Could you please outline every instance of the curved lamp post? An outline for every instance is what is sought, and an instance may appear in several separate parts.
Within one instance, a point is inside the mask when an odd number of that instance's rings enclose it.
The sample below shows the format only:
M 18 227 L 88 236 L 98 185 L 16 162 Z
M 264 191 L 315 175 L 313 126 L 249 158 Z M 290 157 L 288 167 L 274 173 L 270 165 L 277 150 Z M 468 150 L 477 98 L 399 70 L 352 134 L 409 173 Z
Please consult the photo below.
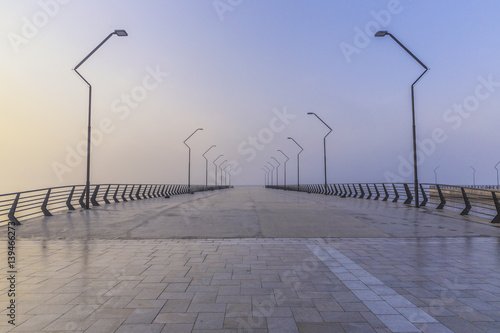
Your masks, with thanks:
M 276 168 L 276 186 L 279 186 L 279 166 L 281 165 L 279 161 L 276 158 L 272 157 L 270 158 L 274 159 L 278 164 L 278 166 Z
M 188 189 L 189 193 L 193 194 L 193 192 L 191 192 L 190 173 L 191 159 L 191 150 L 190 146 L 186 143 L 197 131 L 202 130 L 204 129 L 202 128 L 197 128 L 185 141 L 184 139 L 184 144 L 188 147 L 189 151 L 188 164 Z
M 500 186 L 499 173 L 498 165 L 500 164 L 500 160 L 495 166 L 495 167 L 497 174 L 497 187 Z
M 300 154 L 304 149 L 291 137 L 286 138 L 289 139 L 293 141 L 301 150 L 300 151 L 297 155 L 297 189 L 299 192 L 300 188 L 300 178 L 299 167 L 300 165 L 299 160 L 299 156 Z
M 91 56 L 107 41 L 114 35 L 121 37 L 129 36 L 125 30 L 116 30 L 111 33 L 95 48 L 73 69 L 84 82 L 88 85 L 89 89 L 89 97 L 88 118 L 87 157 L 86 185 L 85 190 L 86 198 L 85 205 L 85 209 L 89 209 L 90 201 L 90 164 L 91 130 L 91 111 L 92 91 L 92 87 L 90 83 L 78 72 L 78 68 Z
M 223 184 L 222 177 L 223 179 L 222 174 L 222 167 L 221 167 L 224 163 L 228 162 L 228 160 L 224 160 L 219 166 L 220 174 L 220 183 L 221 187 Z
M 217 146 L 216 145 L 212 145 L 211 147 L 206 150 L 208 151 L 204 151 L 206 152 L 202 154 L 203 157 L 206 161 L 206 189 L 208 186 L 208 160 L 205 156 L 208 152 L 209 151 L 213 148 Z
M 223 170 L 224 172 L 224 183 L 226 187 L 227 185 L 227 179 L 228 171 L 225 170 L 232 165 L 229 164 L 225 166 Z
M 267 175 L 268 171 L 265 170 L 267 169 L 261 168 L 265 173 L 264 176 L 264 185 L 267 186 Z
M 440 166 L 438 166 L 434 169 L 435 177 L 435 184 L 438 184 L 437 171 L 438 168 L 440 168 Z
M 213 162 L 213 163 L 215 167 L 215 185 L 217 188 L 217 166 L 215 162 L 221 157 L 225 155 L 222 154 L 218 156 Z
M 264 165 L 264 169 L 265 167 L 267 171 L 266 178 L 267 176 L 267 186 L 271 185 L 270 184 L 270 180 L 269 182 L 270 178 L 269 175 L 271 171 L 267 165 Z
M 289 158 L 282 150 L 278 150 L 276 151 L 280 152 L 287 158 L 284 163 L 284 187 L 286 191 L 286 164 L 289 159 Z
M 415 201 L 415 207 L 420 207 L 419 200 L 418 175 L 417 158 L 416 128 L 415 121 L 415 114 L 414 91 L 414 87 L 417 82 L 422 78 L 429 69 L 426 65 L 425 65 L 410 51 L 398 40 L 391 34 L 386 31 L 379 31 L 375 33 L 375 37 L 383 37 L 388 35 L 399 45 L 415 60 L 421 65 L 424 69 L 423 73 L 415 80 L 411 86 L 412 112 L 412 119 L 413 141 L 414 169 L 414 179 Z
M 271 186 L 275 185 L 274 184 L 273 178 L 273 174 L 275 167 L 272 163 L 268 162 L 266 163 L 269 164 L 272 168 L 270 173 L 271 175 Z
M 324 125 L 328 127 L 329 131 L 325 136 L 324 139 L 324 173 L 325 191 L 325 195 L 328 195 L 327 184 L 327 168 L 326 149 L 326 137 L 332 132 L 332 128 L 323 121 L 316 113 L 312 112 L 308 112 L 307 114 L 316 116 Z
M 476 170 L 474 167 L 470 166 L 470 167 L 473 171 L 473 186 L 477 185 L 476 184 L 475 178 Z

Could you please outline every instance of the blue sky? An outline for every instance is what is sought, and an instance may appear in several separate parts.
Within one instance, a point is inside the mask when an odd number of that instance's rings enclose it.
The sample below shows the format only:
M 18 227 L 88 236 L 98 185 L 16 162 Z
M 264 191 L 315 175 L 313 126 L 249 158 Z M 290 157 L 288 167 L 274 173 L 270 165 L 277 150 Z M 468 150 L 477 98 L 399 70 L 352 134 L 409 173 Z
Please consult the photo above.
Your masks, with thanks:
M 0 4 L 0 48 L 2 52 L 0 88 L 2 104 L 0 141 L 2 193 L 41 187 L 85 183 L 85 157 L 84 150 L 87 115 L 87 88 L 71 69 L 114 29 L 126 29 L 130 36 L 124 38 L 114 36 L 80 68 L 80 72 L 94 85 L 93 125 L 96 135 L 92 149 L 92 183 L 187 183 L 187 149 L 182 143 L 197 127 L 204 127 L 188 141 L 192 148 L 192 182 L 204 184 L 205 162 L 201 155 L 213 144 L 218 145 L 207 154 L 210 162 L 221 153 L 235 165 L 234 184 L 257 184 L 263 181 L 262 167 L 273 156 L 283 162 L 279 149 L 290 156 L 287 175 L 289 182 L 296 179 L 296 146 L 286 137 L 293 136 L 305 149 L 301 156 L 301 183 L 319 183 L 323 181 L 323 137 L 328 131 L 320 121 L 305 113 L 315 112 L 334 129 L 327 140 L 328 182 L 379 182 L 393 180 L 412 181 L 413 175 L 407 171 L 412 153 L 410 85 L 422 73 L 419 65 L 388 37 L 375 39 L 370 32 L 379 28 L 391 32 L 431 69 L 416 87 L 417 134 L 421 149 L 419 175 L 421 182 L 433 182 L 436 166 L 440 183 L 471 184 L 473 165 L 477 184 L 496 184 L 495 164 L 499 161 L 500 83 L 499 3 L 494 1 L 297 1 L 274 0 L 166 1 L 27 0 Z M 258 144 L 252 147 L 252 137 Z

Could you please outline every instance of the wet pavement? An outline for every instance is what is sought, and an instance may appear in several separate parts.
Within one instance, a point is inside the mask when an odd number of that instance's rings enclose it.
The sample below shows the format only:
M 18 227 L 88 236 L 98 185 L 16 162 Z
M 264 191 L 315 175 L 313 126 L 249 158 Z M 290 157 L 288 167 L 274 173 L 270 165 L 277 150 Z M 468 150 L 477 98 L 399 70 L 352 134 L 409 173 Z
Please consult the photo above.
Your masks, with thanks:
M 252 188 L 238 188 L 227 190 L 114 204 L 28 221 L 16 228 L 14 296 L 9 296 L 10 282 L 5 277 L 0 280 L 1 332 L 11 332 L 500 332 L 500 229 L 477 218 L 461 216 L 454 212 L 424 208 L 418 209 L 399 203 Z M 9 277 L 7 231 L 4 227 L 0 257 L 0 269 L 3 276 Z M 8 323 L 9 301 L 15 300 L 15 326 Z

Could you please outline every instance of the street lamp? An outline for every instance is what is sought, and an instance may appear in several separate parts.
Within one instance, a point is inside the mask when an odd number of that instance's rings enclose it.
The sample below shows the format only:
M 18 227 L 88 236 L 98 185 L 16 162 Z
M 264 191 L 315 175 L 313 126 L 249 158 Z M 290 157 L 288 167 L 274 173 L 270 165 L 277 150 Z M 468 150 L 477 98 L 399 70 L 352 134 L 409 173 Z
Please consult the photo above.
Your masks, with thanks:
M 289 159 L 289 158 L 282 150 L 278 150 L 276 151 L 280 152 L 287 158 L 284 163 L 284 187 L 286 191 L 286 164 Z
M 213 163 L 215 167 L 215 187 L 217 187 L 217 166 L 215 162 L 221 157 L 224 155 L 222 154 L 218 156 L 213 162 Z
M 204 129 L 202 128 L 197 128 L 185 141 L 184 139 L 184 144 L 188 147 L 189 151 L 188 164 L 188 189 L 189 193 L 193 194 L 195 193 L 191 192 L 190 174 L 191 158 L 191 149 L 189 145 L 187 145 L 186 141 L 190 139 L 197 131 L 202 130 Z
M 434 169 L 435 177 L 435 184 L 438 184 L 437 177 L 437 169 L 441 167 L 439 166 L 438 166 Z
M 206 188 L 208 188 L 208 160 L 205 156 L 205 154 L 213 148 L 217 146 L 216 145 L 212 145 L 211 147 L 206 150 L 208 151 L 204 151 L 206 152 L 202 154 L 203 157 L 206 161 Z
M 300 188 L 300 178 L 299 167 L 300 165 L 299 160 L 299 156 L 300 154 L 304 149 L 291 137 L 286 138 L 289 139 L 295 142 L 296 145 L 301 149 L 299 153 L 297 155 L 297 189 L 299 192 Z
M 495 166 L 495 167 L 497 174 L 497 189 L 500 185 L 499 178 L 499 172 L 498 165 L 500 164 L 500 160 Z
M 386 31 L 379 31 L 375 33 L 375 37 L 383 37 L 388 35 L 399 45 L 415 60 L 421 65 L 424 69 L 423 73 L 415 80 L 411 86 L 412 112 L 412 119 L 413 139 L 414 171 L 414 177 L 415 199 L 415 207 L 420 207 L 419 200 L 418 178 L 417 155 L 416 133 L 415 116 L 414 89 L 414 85 L 422 78 L 429 69 L 410 51 L 398 40 L 391 34 Z
M 226 163 L 228 160 L 224 160 L 219 166 L 220 174 L 220 183 L 221 187 L 223 185 L 222 178 L 223 178 L 222 175 L 222 167 L 221 169 L 222 164 Z
M 265 173 L 264 176 L 264 185 L 267 186 L 267 175 L 268 171 L 265 170 L 267 169 L 261 168 Z
M 281 165 L 279 161 L 276 158 L 272 157 L 270 158 L 274 159 L 278 164 L 278 166 L 276 168 L 276 186 L 280 185 L 279 184 L 279 166 Z
M 474 167 L 470 166 L 470 167 L 473 171 L 473 186 L 477 185 L 476 184 L 475 179 L 476 169 Z
M 231 165 L 229 164 L 225 166 L 223 170 L 224 172 L 224 181 L 226 187 L 227 185 L 227 173 L 226 168 L 227 168 Z
M 326 138 L 332 131 L 331 127 L 324 122 L 316 113 L 312 112 L 308 112 L 307 114 L 316 116 L 324 125 L 328 127 L 329 131 L 325 136 L 324 139 L 324 170 L 325 190 L 325 195 L 329 194 L 328 193 L 327 186 L 327 168 L 326 149 Z
M 270 183 L 269 179 L 270 181 L 270 179 L 269 175 L 271 171 L 267 165 L 264 165 L 264 169 L 265 167 L 267 171 L 266 178 L 267 176 L 267 185 L 271 184 Z
M 232 177 L 231 171 L 233 170 L 233 166 L 231 164 L 229 170 L 228 168 L 229 183 L 229 187 L 231 187 L 231 175 Z
M 275 167 L 272 163 L 268 162 L 267 162 L 272 168 L 270 173 L 271 175 L 271 186 L 275 185 L 274 184 L 273 177 L 273 172 L 275 168 Z
M 116 30 L 111 33 L 95 48 L 73 69 L 83 81 L 88 85 L 89 89 L 89 97 L 88 118 L 87 157 L 87 168 L 85 193 L 86 193 L 85 209 L 89 209 L 90 201 L 90 164 L 91 130 L 91 111 L 92 91 L 92 87 L 90 83 L 78 72 L 78 68 L 91 56 L 108 40 L 114 35 L 121 36 L 119 37 L 129 36 L 125 30 Z

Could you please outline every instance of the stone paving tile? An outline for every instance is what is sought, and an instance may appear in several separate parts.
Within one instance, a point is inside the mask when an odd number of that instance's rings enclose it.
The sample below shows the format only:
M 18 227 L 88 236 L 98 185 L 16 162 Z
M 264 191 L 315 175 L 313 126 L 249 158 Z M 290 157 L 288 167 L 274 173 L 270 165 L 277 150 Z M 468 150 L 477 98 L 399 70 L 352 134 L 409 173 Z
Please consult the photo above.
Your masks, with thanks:
M 45 253 L 27 258 L 22 271 L 19 324 L 13 329 L 0 322 L 0 331 L 12 332 L 33 331 L 146 332 L 237 331 L 246 325 L 256 332 L 278 331 L 303 332 L 329 331 L 350 332 L 482 332 L 500 332 L 500 270 L 495 239 L 485 238 L 460 239 L 433 238 L 424 240 L 408 239 L 338 239 L 334 241 L 314 239 L 153 240 L 147 242 L 132 240 L 91 241 L 92 247 L 72 240 L 72 252 L 67 251 L 68 244 L 64 241 L 50 241 Z M 88 249 L 88 271 L 83 271 L 81 252 L 85 245 Z M 35 240 L 24 240 L 22 245 L 37 250 L 42 244 Z M 478 252 L 464 249 L 465 242 L 471 242 Z M 5 298 L 5 283 L 0 282 L 0 297 Z M 325 253 L 315 253 L 311 248 L 319 245 Z M 64 263 L 47 267 L 43 261 Z M 0 248 L 0 255 L 5 255 L 5 249 Z

